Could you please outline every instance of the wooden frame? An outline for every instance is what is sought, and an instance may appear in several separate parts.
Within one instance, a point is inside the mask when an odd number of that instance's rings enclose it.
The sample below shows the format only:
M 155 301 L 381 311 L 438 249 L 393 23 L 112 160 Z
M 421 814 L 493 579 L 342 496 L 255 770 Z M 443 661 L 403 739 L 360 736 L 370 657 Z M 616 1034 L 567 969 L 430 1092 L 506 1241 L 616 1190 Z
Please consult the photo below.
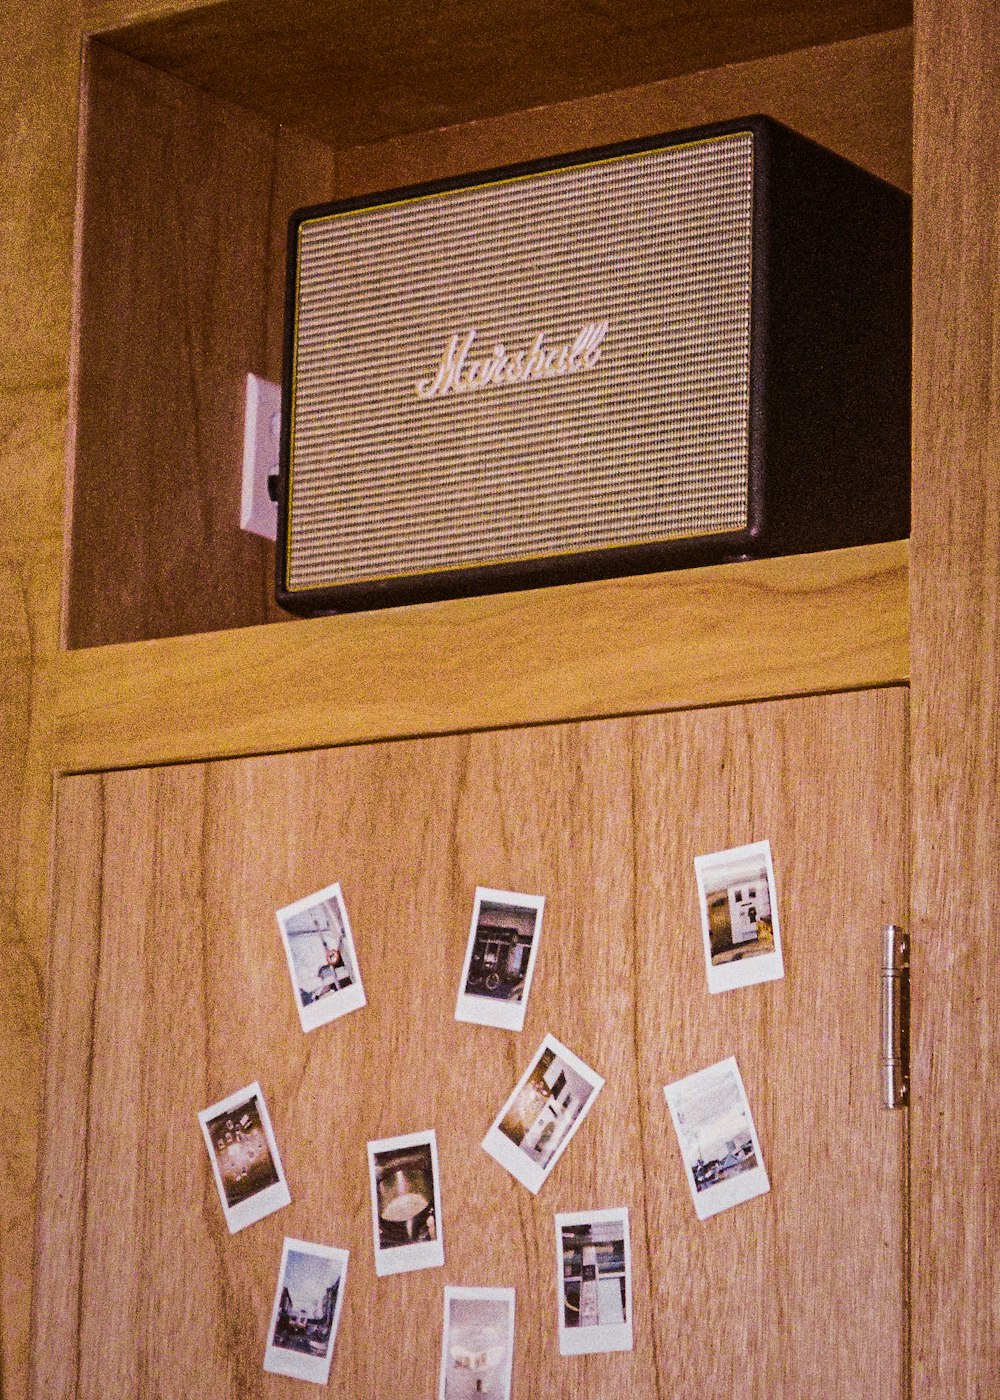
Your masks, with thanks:
M 906 542 L 342 617 L 58 654 L 44 671 L 53 766 L 59 772 L 80 772 L 421 735 L 672 709 L 897 684 L 908 679 Z

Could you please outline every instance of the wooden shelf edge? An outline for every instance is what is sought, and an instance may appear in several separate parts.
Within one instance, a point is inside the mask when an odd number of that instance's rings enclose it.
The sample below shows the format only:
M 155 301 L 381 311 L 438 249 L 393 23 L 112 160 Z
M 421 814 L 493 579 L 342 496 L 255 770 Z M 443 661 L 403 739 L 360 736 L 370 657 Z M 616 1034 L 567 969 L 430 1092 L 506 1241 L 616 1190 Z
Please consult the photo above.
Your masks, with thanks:
M 168 20 L 192 11 L 209 8 L 213 0 L 85 0 L 81 20 L 81 34 L 86 37 L 100 38 L 129 26 L 149 21 Z
M 908 543 L 902 542 L 331 618 L 62 653 L 48 665 L 43 684 L 52 767 L 58 773 L 96 771 L 406 737 L 669 710 L 905 683 L 908 679 Z

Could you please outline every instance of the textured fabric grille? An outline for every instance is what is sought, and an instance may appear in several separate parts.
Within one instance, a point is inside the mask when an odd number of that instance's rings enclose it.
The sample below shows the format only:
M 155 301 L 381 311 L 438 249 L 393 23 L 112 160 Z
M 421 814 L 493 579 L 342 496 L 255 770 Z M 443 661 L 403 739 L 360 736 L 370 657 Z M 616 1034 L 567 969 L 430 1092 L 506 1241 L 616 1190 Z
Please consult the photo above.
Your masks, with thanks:
M 742 529 L 747 523 L 752 157 L 752 135 L 742 134 L 305 222 L 300 231 L 287 585 L 289 591 Z M 578 373 L 420 398 L 416 381 L 433 380 L 450 339 L 476 332 L 468 362 L 529 348 L 541 332 L 547 347 L 574 344 L 583 327 L 607 322 L 598 360 Z

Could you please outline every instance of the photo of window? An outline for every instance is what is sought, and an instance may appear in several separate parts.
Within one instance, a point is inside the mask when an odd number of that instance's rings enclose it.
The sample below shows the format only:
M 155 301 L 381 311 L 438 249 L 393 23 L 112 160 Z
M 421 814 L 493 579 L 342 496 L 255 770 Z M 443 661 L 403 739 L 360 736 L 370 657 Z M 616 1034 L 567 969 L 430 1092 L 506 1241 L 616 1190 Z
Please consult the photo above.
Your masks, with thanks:
M 304 1031 L 312 1030 L 366 1004 L 349 918 L 340 885 L 335 884 L 277 911 L 276 915 L 284 946 L 301 1025 Z
M 557 1295 L 560 1301 L 560 1354 L 567 1355 L 632 1349 L 632 1304 L 630 1242 L 627 1210 L 615 1209 L 556 1215 L 557 1275 Z

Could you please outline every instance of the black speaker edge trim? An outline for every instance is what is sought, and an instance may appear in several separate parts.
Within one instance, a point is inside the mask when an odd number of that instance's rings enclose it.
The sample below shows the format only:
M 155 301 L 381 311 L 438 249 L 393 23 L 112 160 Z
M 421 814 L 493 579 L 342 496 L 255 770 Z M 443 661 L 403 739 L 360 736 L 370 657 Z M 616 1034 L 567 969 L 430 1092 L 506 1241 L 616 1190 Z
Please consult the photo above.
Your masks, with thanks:
M 304 616 L 333 612 L 350 612 L 441 601 L 446 599 L 490 595 L 635 576 L 740 561 L 753 554 L 759 531 L 748 529 L 712 536 L 710 550 L 703 535 L 669 544 L 629 546 L 568 554 L 561 558 L 466 567 L 388 579 L 383 583 L 342 584 L 291 592 L 280 586 L 277 591 L 277 602 L 285 610 Z

